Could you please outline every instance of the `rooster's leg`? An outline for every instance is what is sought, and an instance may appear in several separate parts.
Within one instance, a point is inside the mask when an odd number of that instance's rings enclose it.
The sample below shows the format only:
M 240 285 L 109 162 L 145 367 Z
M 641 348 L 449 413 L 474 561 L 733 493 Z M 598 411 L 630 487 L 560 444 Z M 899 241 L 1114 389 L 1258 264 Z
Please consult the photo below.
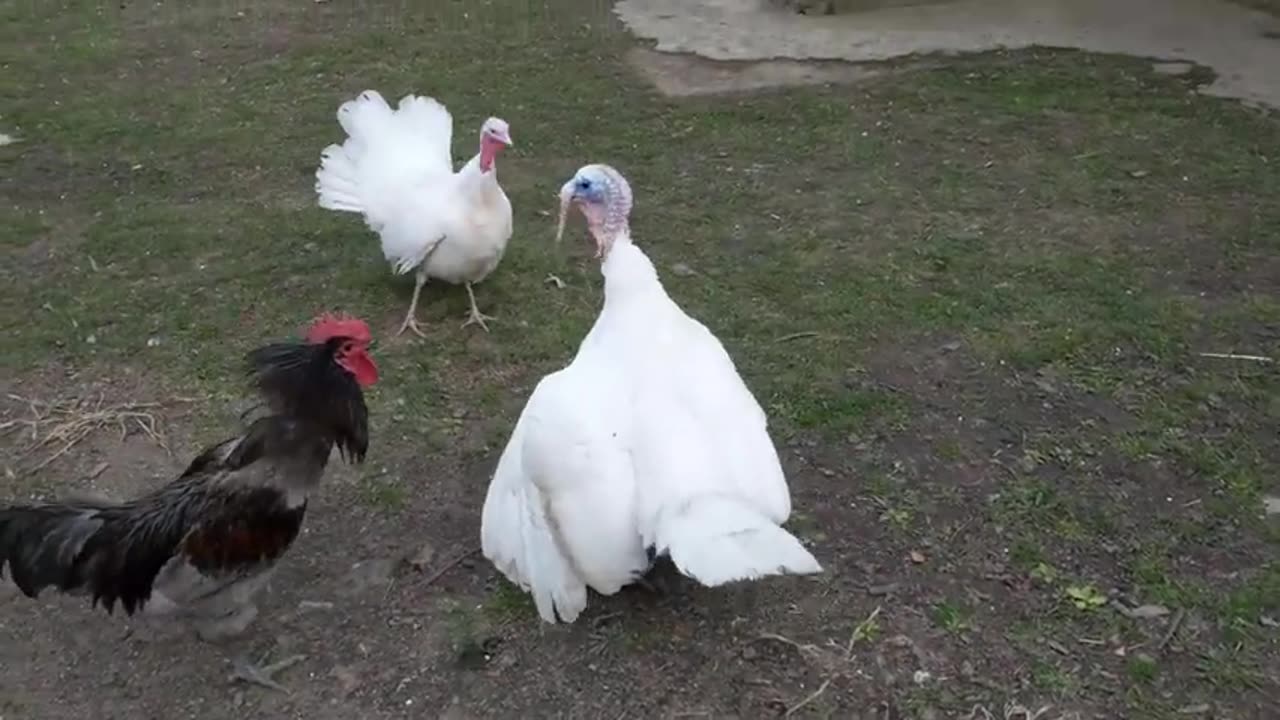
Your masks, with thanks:
M 209 642 L 217 642 L 241 635 L 256 618 L 258 614 L 257 604 L 247 603 L 226 615 L 214 618 L 203 618 L 195 622 L 196 633 L 200 639 Z
M 420 295 L 421 290 L 427 279 L 425 268 L 425 261 L 419 267 L 416 274 L 415 285 L 410 306 L 403 322 L 397 334 L 401 334 L 407 329 L 411 330 L 420 337 L 427 337 L 416 322 L 416 308 Z
M 274 679 L 275 675 L 305 659 L 304 655 L 295 655 L 270 664 L 253 663 L 243 656 L 239 656 L 231 661 L 233 670 L 229 679 L 233 682 L 244 682 L 286 693 L 290 691 Z
M 207 642 L 219 644 L 242 635 L 258 614 L 256 604 L 250 602 L 238 605 L 233 611 L 220 617 L 202 618 L 196 622 L 196 631 L 199 638 Z M 277 682 L 273 676 L 303 659 L 303 656 L 295 656 L 272 664 L 253 663 L 245 656 L 241 654 L 231 658 L 232 672 L 228 679 L 232 682 L 243 682 L 287 693 L 288 689 Z
M 468 319 L 462 325 L 463 328 L 476 323 L 488 333 L 489 330 L 485 322 L 487 320 L 495 320 L 496 318 L 485 315 L 480 312 L 476 303 L 472 287 L 470 283 L 465 284 L 470 303 L 470 311 Z

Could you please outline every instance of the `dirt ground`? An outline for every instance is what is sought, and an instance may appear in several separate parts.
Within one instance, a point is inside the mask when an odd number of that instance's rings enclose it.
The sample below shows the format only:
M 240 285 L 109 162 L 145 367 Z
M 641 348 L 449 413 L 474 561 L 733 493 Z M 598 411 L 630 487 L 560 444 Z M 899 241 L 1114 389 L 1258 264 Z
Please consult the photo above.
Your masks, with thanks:
M 393 3 L 204 3 L 190 6 L 4 5 L 5 95 L 22 99 L 0 124 L 18 142 L 1 147 L 0 201 L 14 216 L 0 234 L 4 303 L 29 312 L 2 319 L 4 380 L 0 382 L 0 498 L 20 500 L 81 491 L 122 498 L 171 478 L 201 447 L 230 435 L 244 403 L 233 363 L 244 348 L 293 332 L 313 308 L 341 307 L 371 320 L 384 379 L 371 393 L 373 450 L 361 468 L 335 463 L 247 638 L 213 646 L 48 593 L 34 602 L 0 583 L 0 720 L 84 718 L 759 718 L 1083 720 L 1087 718 L 1269 718 L 1280 703 L 1280 403 L 1280 125 L 1273 115 L 1197 92 L 1223 79 L 1198 66 L 1170 76 L 1129 58 L 1036 50 L 863 65 L 770 60 L 767 65 L 667 56 L 627 35 L 606 3 L 497 1 L 430 11 Z M 672 577 L 663 596 L 636 589 L 592 601 L 575 626 L 541 625 L 527 600 L 477 555 L 479 514 L 490 473 L 532 384 L 570 357 L 599 307 L 599 274 L 583 247 L 551 245 L 550 194 L 579 164 L 616 158 L 637 191 L 636 226 L 674 298 L 722 338 L 769 414 L 797 508 L 789 526 L 813 547 L 828 572 L 709 591 Z M 455 157 L 472 152 L 469 127 L 494 111 L 508 117 L 519 149 L 500 162 L 520 230 L 499 272 L 476 290 L 483 309 L 499 317 L 491 335 L 460 329 L 466 293 L 429 286 L 421 313 L 431 339 L 392 338 L 408 300 L 359 222 L 315 209 L 311 178 L 320 149 L 337 138 L 336 104 L 366 87 L 437 93 L 455 113 Z M 229 681 L 231 656 L 298 661 L 280 675 L 288 694 Z M 102 418 L 94 431 L 59 453 L 57 408 Z M 561 291 L 542 283 L 551 271 L 569 285 Z
M 1268 69 L 1280 66 L 1280 21 L 1275 3 L 1222 0 L 1134 0 L 1120 3 L 1107 0 L 949 0 L 934 2 L 911 0 L 836 0 L 837 15 L 797 14 L 769 0 L 620 0 L 616 10 L 628 28 L 639 37 L 656 42 L 658 51 L 693 54 L 715 60 L 755 61 L 775 59 L 806 60 L 883 61 L 907 56 L 1033 47 L 1058 47 L 1193 63 L 1212 68 L 1216 76 L 1200 91 L 1280 108 L 1280 76 Z

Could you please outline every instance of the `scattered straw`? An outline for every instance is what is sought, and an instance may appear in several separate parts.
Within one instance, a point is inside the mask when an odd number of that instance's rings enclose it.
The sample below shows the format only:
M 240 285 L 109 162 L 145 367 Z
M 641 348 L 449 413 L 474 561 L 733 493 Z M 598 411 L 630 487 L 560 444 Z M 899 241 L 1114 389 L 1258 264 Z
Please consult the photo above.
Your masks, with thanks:
M 26 405 L 30 416 L 0 423 L 0 432 L 22 431 L 29 439 L 21 458 L 48 448 L 56 448 L 27 472 L 36 472 L 53 462 L 95 432 L 110 428 L 118 429 L 122 441 L 132 430 L 139 430 L 167 452 L 172 454 L 166 439 L 160 428 L 154 411 L 162 407 L 165 403 L 135 403 L 107 404 L 101 393 L 96 399 L 76 398 L 52 402 L 47 402 L 12 394 L 8 398 Z M 174 402 L 193 402 L 188 398 L 175 398 Z
M 817 689 L 786 710 L 784 716 L 789 717 L 821 697 L 835 679 L 849 674 L 849 665 L 853 658 L 855 648 L 860 641 L 872 641 L 878 632 L 877 619 L 881 612 L 881 606 L 877 606 L 868 616 L 853 629 L 847 641 L 842 644 L 833 640 L 828 642 L 828 647 L 800 643 L 781 635 L 773 633 L 760 634 L 757 639 L 778 642 L 791 646 L 821 669 L 825 677 Z

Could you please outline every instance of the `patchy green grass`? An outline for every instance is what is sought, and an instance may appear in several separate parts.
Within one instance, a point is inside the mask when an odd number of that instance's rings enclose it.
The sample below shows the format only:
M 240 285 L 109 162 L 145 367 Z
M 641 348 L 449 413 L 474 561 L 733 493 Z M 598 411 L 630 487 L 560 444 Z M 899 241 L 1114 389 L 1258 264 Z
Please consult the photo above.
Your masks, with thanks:
M 796 496 L 793 524 L 829 570 L 819 579 L 597 599 L 573 629 L 538 628 L 530 599 L 477 560 L 426 584 L 408 581 L 344 602 L 336 626 L 307 614 L 267 643 L 309 654 L 310 678 L 359 676 L 349 692 L 299 676 L 293 696 L 248 696 L 264 716 L 391 717 L 407 708 L 461 705 L 465 714 L 783 714 L 825 687 L 795 714 L 841 717 L 882 705 L 911 717 L 951 716 L 1014 702 L 1102 716 L 1163 717 L 1203 705 L 1225 717 L 1262 717 L 1280 692 L 1280 523 L 1262 516 L 1263 497 L 1280 495 L 1280 364 L 1200 356 L 1204 352 L 1280 357 L 1280 121 L 1188 90 L 1197 79 L 1159 76 L 1134 59 L 1039 51 L 951 59 L 942 69 L 893 72 L 864 84 L 676 101 L 659 96 L 625 65 L 627 40 L 604 5 L 578 0 L 428 4 L 279 2 L 112 6 L 81 1 L 0 4 L 0 131 L 20 139 L 0 149 L 0 270 L 5 387 L 52 400 L 103 381 L 119 392 L 207 397 L 183 423 L 198 443 L 223 437 L 239 394 L 236 356 L 258 342 L 295 333 L 316 310 L 339 308 L 370 319 L 383 379 L 370 395 L 374 441 L 369 465 L 332 484 L 277 595 L 281 615 L 300 598 L 344 597 L 351 562 L 419 545 L 474 545 L 486 481 L 525 397 L 539 377 L 567 362 L 600 307 L 600 276 L 584 242 L 552 243 L 552 193 L 580 164 L 606 160 L 626 172 L 638 196 L 633 229 L 676 301 L 718 333 L 769 414 Z M 361 220 L 315 208 L 312 176 L 322 147 L 341 138 L 336 106 L 365 88 L 438 95 L 454 113 L 456 157 L 470 156 L 483 117 L 505 116 L 519 145 L 499 162 L 517 231 L 500 269 L 475 291 L 494 332 L 459 328 L 467 302 L 462 289 L 428 285 L 420 312 L 431 338 L 394 337 L 411 287 L 391 276 Z M 74 718 L 106 701 L 125 714 L 217 716 L 177 704 L 175 694 L 218 704 L 221 690 L 195 680 L 222 660 L 183 648 L 82 651 L 50 606 L 3 601 L 0 622 L 20 630 L 19 654 L 0 652 L 0 685 L 25 689 L 0 706 Z M 78 448 L 44 474 L 78 487 L 102 459 Z M 883 611 L 856 644 L 842 633 L 883 601 Z M 14 468 L 26 441 L 8 434 L 0 462 Z M 76 633 L 97 638 L 102 618 L 76 617 Z M 1146 606 L 1168 613 L 1132 618 L 1116 609 Z M 767 632 L 793 641 L 766 647 L 755 641 Z M 115 671 L 128 687 L 96 685 Z

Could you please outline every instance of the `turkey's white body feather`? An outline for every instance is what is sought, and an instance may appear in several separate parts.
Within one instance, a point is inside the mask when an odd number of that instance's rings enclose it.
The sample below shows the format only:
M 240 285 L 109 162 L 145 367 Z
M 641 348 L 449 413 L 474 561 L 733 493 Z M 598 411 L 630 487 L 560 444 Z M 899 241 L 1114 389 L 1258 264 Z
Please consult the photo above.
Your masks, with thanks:
M 368 90 L 339 108 L 338 119 L 348 136 L 344 144 L 325 147 L 317 174 L 316 189 L 321 207 L 362 214 L 370 228 L 379 235 L 383 254 L 397 274 L 407 273 L 422 264 L 427 276 L 453 283 L 480 282 L 498 265 L 512 233 L 512 206 L 496 179 L 496 168 L 481 173 L 477 154 L 455 174 L 451 157 L 452 119 L 445 106 L 430 97 L 407 95 L 394 111 L 377 91 Z
M 649 569 L 649 549 L 669 554 L 680 571 L 707 586 L 776 574 L 821 572 L 820 565 L 799 541 L 780 527 L 790 514 L 790 494 L 776 451 L 768 434 L 766 417 L 719 341 L 704 325 L 685 314 L 666 294 L 649 259 L 625 237 L 618 239 L 604 262 L 605 306 L 570 365 L 544 378 L 534 390 L 501 457 L 487 495 L 482 518 L 482 552 L 511 580 L 532 593 L 543 620 L 572 622 L 586 605 L 586 587 L 608 596 Z

